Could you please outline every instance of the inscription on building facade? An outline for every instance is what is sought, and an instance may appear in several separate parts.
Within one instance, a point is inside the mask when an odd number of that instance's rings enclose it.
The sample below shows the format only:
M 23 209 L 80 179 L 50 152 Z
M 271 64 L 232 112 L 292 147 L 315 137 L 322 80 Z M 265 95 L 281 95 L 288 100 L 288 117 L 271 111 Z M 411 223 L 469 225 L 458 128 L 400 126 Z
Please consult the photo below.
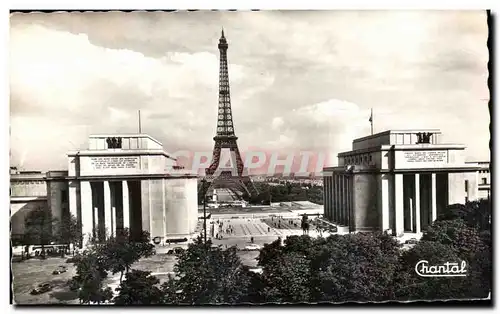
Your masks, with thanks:
M 139 157 L 135 156 L 114 156 L 112 157 L 91 157 L 91 164 L 95 170 L 112 169 L 139 169 Z
M 446 162 L 447 160 L 447 151 L 406 151 L 405 150 L 404 155 L 406 162 L 427 163 Z

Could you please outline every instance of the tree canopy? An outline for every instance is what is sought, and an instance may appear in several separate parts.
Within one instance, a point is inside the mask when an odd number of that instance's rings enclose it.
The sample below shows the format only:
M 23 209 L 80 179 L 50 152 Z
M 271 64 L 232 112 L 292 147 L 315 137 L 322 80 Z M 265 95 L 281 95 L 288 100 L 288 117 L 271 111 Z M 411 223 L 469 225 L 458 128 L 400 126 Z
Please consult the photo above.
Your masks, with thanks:
M 176 278 L 172 279 L 172 286 L 171 291 L 180 291 L 174 299 L 181 304 L 234 304 L 244 299 L 249 280 L 250 280 L 239 258 L 236 253 L 236 248 L 232 247 L 224 250 L 218 247 L 212 247 L 211 240 L 204 243 L 201 237 L 198 237 L 193 244 L 190 244 L 188 249 L 181 254 L 175 267 Z
M 109 300 L 109 291 L 100 284 L 108 272 L 126 272 L 125 280 L 121 282 L 115 304 L 225 304 L 250 303 L 359 302 L 486 298 L 491 290 L 491 232 L 485 226 L 463 216 L 449 215 L 447 219 L 442 217 L 431 225 L 417 244 L 410 248 L 403 248 L 396 238 L 383 233 L 361 233 L 342 235 L 332 235 L 327 238 L 312 238 L 307 235 L 287 237 L 283 242 L 279 239 L 263 246 L 257 258 L 258 266 L 262 267 L 262 272 L 253 272 L 240 261 L 235 246 L 224 250 L 198 238 L 179 256 L 172 277 L 159 287 L 159 280 L 148 272 L 130 270 L 133 261 L 149 254 L 148 241 L 142 241 L 140 246 L 131 246 L 123 239 L 112 239 L 93 251 L 89 251 L 80 257 L 76 279 L 80 280 L 80 300 L 98 302 Z M 431 266 L 465 261 L 467 265 L 467 277 L 421 277 L 414 268 L 421 260 L 427 260 Z M 129 250 L 134 252 L 129 259 L 121 257 L 128 254 Z
M 53 232 L 53 228 L 57 221 L 56 219 L 52 217 L 51 211 L 43 207 L 39 207 L 29 212 L 25 219 L 25 230 L 23 240 L 24 245 L 38 244 L 42 246 L 41 255 L 43 257 L 45 257 L 45 252 L 44 245 L 49 244 L 54 238 Z
M 91 303 L 89 302 L 101 303 L 112 299 L 113 293 L 109 288 L 105 288 L 103 281 L 108 277 L 108 272 L 113 274 L 120 273 L 120 283 L 123 283 L 122 278 L 124 273 L 128 274 L 130 270 L 131 265 L 137 261 L 142 257 L 146 257 L 153 254 L 154 246 L 150 243 L 149 234 L 144 232 L 141 238 L 137 241 L 132 238 L 127 230 L 124 230 L 115 237 L 110 238 L 103 242 L 96 244 L 87 248 L 82 254 L 77 256 L 73 261 L 77 269 L 77 275 L 72 278 L 71 282 L 71 286 L 78 290 L 79 299 L 83 303 Z M 142 280 L 151 280 L 146 274 L 137 272 L 128 277 L 128 281 L 124 287 L 122 297 L 119 302 L 126 302 L 127 298 L 126 295 L 131 288 L 141 285 Z
M 161 304 L 163 299 L 164 294 L 159 285 L 159 281 L 156 277 L 152 276 L 150 272 L 138 270 L 133 270 L 127 273 L 124 282 L 123 280 L 117 290 L 118 294 L 114 299 L 114 303 L 118 305 L 128 305 Z

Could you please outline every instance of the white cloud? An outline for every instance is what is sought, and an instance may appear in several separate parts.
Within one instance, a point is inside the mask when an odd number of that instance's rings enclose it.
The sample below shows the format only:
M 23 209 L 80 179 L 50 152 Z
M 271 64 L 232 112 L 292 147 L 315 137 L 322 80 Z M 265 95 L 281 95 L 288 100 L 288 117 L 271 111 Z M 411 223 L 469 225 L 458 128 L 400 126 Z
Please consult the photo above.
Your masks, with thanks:
M 15 120 L 11 133 L 19 139 L 12 143 L 20 153 L 28 147 L 34 153 L 42 156 L 55 155 L 52 151 L 47 151 L 45 147 L 54 146 L 54 137 L 69 137 L 68 130 L 79 125 L 87 125 L 90 133 L 114 132 L 128 125 L 127 131 L 136 132 L 137 110 L 141 109 L 146 130 L 157 129 L 156 122 L 153 126 L 147 118 L 163 114 L 168 114 L 170 123 L 161 124 L 160 131 L 170 137 L 177 136 L 180 142 L 190 141 L 181 125 L 215 125 L 215 121 L 208 121 L 206 116 L 216 109 L 219 61 L 216 55 L 208 52 L 190 53 L 169 53 L 158 59 L 125 49 L 112 49 L 94 46 L 85 35 L 78 35 L 46 28 L 35 24 L 11 30 L 10 61 L 11 107 Z M 243 84 L 245 75 L 253 75 L 251 70 L 236 64 L 229 64 L 231 83 L 237 86 Z M 67 141 L 62 141 L 57 158 L 63 163 L 65 151 L 73 149 Z M 35 118 L 40 113 L 59 118 L 46 120 L 41 117 Z M 73 139 L 79 138 L 85 147 L 87 139 L 74 135 Z M 215 100 L 205 104 L 209 98 Z M 44 131 L 40 132 L 40 123 Z
M 57 168 L 64 164 L 64 152 L 80 146 L 85 147 L 88 133 L 136 132 L 137 128 L 137 110 L 141 110 L 144 131 L 164 142 L 166 150 L 212 148 L 217 114 L 219 65 L 217 44 L 221 23 L 226 27 L 230 48 L 228 52 L 233 116 L 240 148 L 265 146 L 274 151 L 285 149 L 329 150 L 333 154 L 350 149 L 353 138 L 370 134 L 369 111 L 373 107 L 375 132 L 398 128 L 440 127 L 448 141 L 470 145 L 469 154 L 478 160 L 487 158 L 488 125 L 489 115 L 484 100 L 488 94 L 486 83 L 488 54 L 486 43 L 488 32 L 484 12 L 321 11 L 295 12 L 270 11 L 266 12 L 222 12 L 103 14 L 27 14 L 11 16 L 10 61 L 12 136 L 13 161 L 18 163 L 24 153 L 33 168 Z
M 349 119 L 359 114 L 359 109 L 358 105 L 346 101 L 334 99 L 332 99 L 327 101 L 308 106 L 303 107 L 295 111 L 295 113 L 298 117 L 311 120 L 317 123 L 332 123 L 334 118 Z
M 278 130 L 284 125 L 284 121 L 282 117 L 274 117 L 271 124 L 273 130 Z

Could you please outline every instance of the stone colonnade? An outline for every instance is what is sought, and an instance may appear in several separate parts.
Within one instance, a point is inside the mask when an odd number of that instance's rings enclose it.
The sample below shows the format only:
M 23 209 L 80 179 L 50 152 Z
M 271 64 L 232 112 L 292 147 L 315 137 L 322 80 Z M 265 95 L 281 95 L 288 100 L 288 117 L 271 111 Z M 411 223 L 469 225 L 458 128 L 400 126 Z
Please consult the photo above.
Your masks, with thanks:
M 377 210 L 379 224 L 372 226 L 374 230 L 391 230 L 393 234 L 398 235 L 405 233 L 420 233 L 437 218 L 437 202 L 436 173 L 423 173 L 397 174 L 372 174 L 377 177 L 376 185 L 378 201 L 375 197 L 371 203 L 362 206 L 372 206 L 377 203 L 373 210 Z M 368 193 L 368 191 L 361 190 L 357 191 L 354 181 L 356 174 L 335 173 L 324 178 L 325 216 L 334 223 L 340 226 L 349 226 L 351 231 L 356 231 L 356 211 L 365 212 L 364 208 L 355 208 L 355 193 Z
M 130 223 L 131 220 L 129 181 L 80 181 L 81 218 L 82 228 L 82 232 L 84 239 L 84 243 L 87 243 L 91 237 L 101 241 L 106 238 L 116 236 L 117 232 L 126 228 L 131 228 Z
M 349 215 L 353 209 L 353 182 L 352 184 L 353 177 L 349 175 L 335 174 L 325 177 L 324 185 L 325 193 L 325 215 L 334 222 L 342 226 L 347 226 L 352 225 Z
M 395 174 L 395 222 L 394 226 L 396 235 L 400 235 L 404 233 L 420 233 L 437 218 L 437 204 L 436 173 L 416 173 L 414 174 Z

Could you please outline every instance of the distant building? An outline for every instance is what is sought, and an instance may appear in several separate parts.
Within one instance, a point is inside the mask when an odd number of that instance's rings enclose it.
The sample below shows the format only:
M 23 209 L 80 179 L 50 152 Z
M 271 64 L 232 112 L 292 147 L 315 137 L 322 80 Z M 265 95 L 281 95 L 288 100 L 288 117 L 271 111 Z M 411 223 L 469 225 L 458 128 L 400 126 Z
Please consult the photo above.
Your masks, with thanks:
M 324 168 L 325 217 L 345 231 L 389 231 L 393 234 L 399 236 L 406 234 L 420 234 L 429 224 L 433 222 L 447 205 L 479 199 L 477 175 L 482 166 L 465 163 L 464 145 L 440 143 L 440 130 L 423 130 L 388 131 L 353 140 L 353 150 L 338 154 L 338 166 Z
M 482 161 L 480 162 L 467 162 L 467 164 L 472 165 L 477 165 L 481 168 L 478 171 L 478 198 L 484 199 L 488 199 L 490 197 L 491 189 L 490 166 L 490 162 Z
M 131 233 L 138 236 L 142 231 L 147 231 L 158 243 L 167 240 L 188 240 L 194 236 L 198 219 L 197 196 L 197 176 L 175 165 L 176 160 L 163 150 L 161 143 L 146 134 L 111 135 L 94 135 L 89 137 L 89 149 L 68 153 L 68 171 L 50 171 L 45 174 L 38 172 L 24 173 L 11 169 L 11 210 L 12 235 L 21 235 L 24 231 L 24 219 L 29 211 L 37 206 L 50 209 L 53 217 L 60 220 L 65 215 L 73 214 L 81 224 L 85 243 L 93 236 L 100 239 L 115 235 L 120 229 L 129 228 Z
M 19 171 L 16 167 L 11 167 L 10 188 L 10 206 L 11 228 L 11 238 L 14 240 L 21 240 L 25 231 L 25 219 L 32 210 L 39 208 L 44 209 L 48 209 L 47 196 L 47 187 L 45 179 L 45 174 L 41 172 L 31 171 Z

